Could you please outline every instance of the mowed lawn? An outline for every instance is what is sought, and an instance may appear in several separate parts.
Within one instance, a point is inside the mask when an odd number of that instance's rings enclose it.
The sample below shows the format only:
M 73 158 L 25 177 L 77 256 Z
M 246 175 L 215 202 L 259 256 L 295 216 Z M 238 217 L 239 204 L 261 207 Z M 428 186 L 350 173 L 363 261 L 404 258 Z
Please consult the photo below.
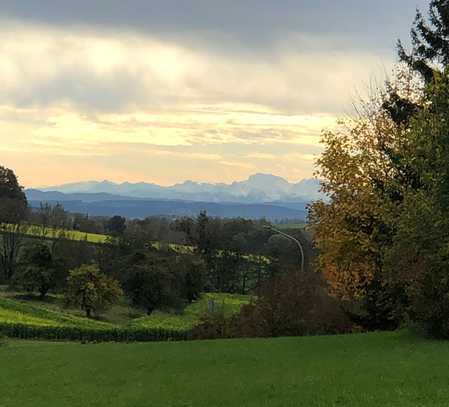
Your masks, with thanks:
M 27 342 L 11 341 L 0 348 L 0 407 L 31 407 L 96 406 L 100 407 L 213 406 L 241 407 L 280 406 L 449 406 L 449 343 L 422 339 L 404 331 L 393 333 L 378 333 L 328 337 L 227 340 L 168 343 L 124 344 L 92 344 Z

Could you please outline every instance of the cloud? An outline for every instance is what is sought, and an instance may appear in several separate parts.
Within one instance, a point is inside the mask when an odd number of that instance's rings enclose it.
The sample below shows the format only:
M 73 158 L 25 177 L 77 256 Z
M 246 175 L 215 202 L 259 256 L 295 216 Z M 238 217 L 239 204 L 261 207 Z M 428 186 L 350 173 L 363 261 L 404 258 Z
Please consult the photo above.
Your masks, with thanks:
M 329 0 L 254 0 L 242 1 L 194 0 L 187 2 L 171 0 L 89 1 L 48 0 L 34 1 L 3 0 L 0 12 L 0 153 L 2 162 L 16 169 L 26 185 L 57 184 L 68 181 L 105 178 L 121 181 L 153 181 L 165 184 L 191 179 L 201 181 L 230 181 L 244 178 L 254 171 L 275 173 L 294 181 L 313 173 L 313 160 L 320 151 L 319 141 L 321 130 L 334 126 L 337 117 L 348 110 L 352 95 L 374 76 L 381 80 L 395 60 L 394 42 L 397 37 L 406 35 L 415 9 L 409 0 L 367 2 L 352 0 L 333 1 Z M 424 0 L 418 0 L 416 5 L 422 6 Z
M 120 0 L 38 0 L 3 0 L 0 14 L 6 19 L 17 19 L 22 21 L 64 27 L 72 30 L 81 27 L 96 28 L 94 30 L 133 31 L 195 46 L 228 49 L 232 54 L 242 47 L 258 52 L 274 46 L 287 37 L 298 32 L 313 35 L 320 34 L 332 39 L 341 38 L 340 45 L 363 48 L 391 47 L 397 36 L 406 36 L 416 8 L 427 9 L 427 0 L 383 0 L 371 1 L 349 0 L 276 0 L 229 0 L 225 2 L 217 0 L 193 0 L 181 2 L 176 0 L 131 0 L 125 3 Z M 378 21 L 383 23 L 380 31 Z
M 84 112 L 114 112 L 127 110 L 164 108 L 177 109 L 182 108 L 187 104 L 224 104 L 257 105 L 284 112 L 301 113 L 333 112 L 340 111 L 358 84 L 367 80 L 373 72 L 383 74 L 382 70 L 390 65 L 392 61 L 361 51 L 348 52 L 336 51 L 329 53 L 314 51 L 301 53 L 291 49 L 280 48 L 263 56 L 244 56 L 212 55 L 206 50 L 194 50 L 175 44 L 133 34 L 115 34 L 105 35 L 83 31 L 65 31 L 52 28 L 43 29 L 20 25 L 12 27 L 7 26 L 0 29 L 2 40 L 0 47 L 0 76 L 4 82 L 0 92 L 0 103 L 22 107 L 33 106 L 48 106 L 66 104 Z

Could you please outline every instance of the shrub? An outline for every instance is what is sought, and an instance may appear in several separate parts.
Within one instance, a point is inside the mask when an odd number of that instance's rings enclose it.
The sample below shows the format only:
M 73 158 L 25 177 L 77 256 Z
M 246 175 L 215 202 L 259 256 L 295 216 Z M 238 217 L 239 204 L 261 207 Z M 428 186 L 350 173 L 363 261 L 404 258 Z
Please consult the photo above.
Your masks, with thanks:
M 367 285 L 366 291 L 364 296 L 358 300 L 348 301 L 343 302 L 343 306 L 347 314 L 353 322 L 367 330 L 392 330 L 396 329 L 405 321 L 409 300 L 407 295 L 407 291 L 403 283 L 389 280 L 380 275 L 375 274 L 373 278 Z
M 329 296 L 322 278 L 319 274 L 313 273 L 296 274 L 292 273 L 285 276 L 275 278 L 261 288 L 259 298 L 247 305 L 242 306 L 240 313 L 235 316 L 228 318 L 220 314 L 204 315 L 200 323 L 193 331 L 193 336 L 197 338 L 238 337 L 261 337 L 294 336 L 344 333 L 351 332 L 354 328 L 349 319 L 341 309 L 339 302 Z
M 24 324 L 10 323 L 0 323 L 0 336 L 3 335 L 7 337 L 23 339 L 58 340 L 63 340 L 87 342 L 137 342 L 160 341 L 179 341 L 191 339 L 191 331 L 181 331 L 161 329 L 121 328 L 108 328 L 104 329 L 73 327 L 71 326 L 40 326 Z
M 428 269 L 414 285 L 411 308 L 411 319 L 424 329 L 425 333 L 433 337 L 441 339 L 449 339 L 449 280 L 447 270 L 442 267 Z
M 237 315 L 226 315 L 224 308 L 220 309 L 212 312 L 207 312 L 200 316 L 198 323 L 192 328 L 192 337 L 195 339 L 206 339 L 229 338 L 238 337 L 239 333 L 237 329 L 238 324 L 237 321 Z

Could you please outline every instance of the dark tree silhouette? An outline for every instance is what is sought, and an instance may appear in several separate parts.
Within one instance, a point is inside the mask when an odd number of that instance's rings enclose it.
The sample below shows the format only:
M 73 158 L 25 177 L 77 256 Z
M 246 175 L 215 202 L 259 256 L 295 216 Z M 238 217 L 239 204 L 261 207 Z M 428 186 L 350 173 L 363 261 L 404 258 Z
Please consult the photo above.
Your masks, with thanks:
M 412 49 L 409 53 L 399 39 L 398 43 L 398 52 L 400 60 L 405 63 L 414 71 L 420 74 L 427 83 L 432 82 L 435 71 L 440 71 L 449 64 L 449 0 L 432 0 L 429 5 L 429 16 L 427 20 L 418 9 L 411 31 Z

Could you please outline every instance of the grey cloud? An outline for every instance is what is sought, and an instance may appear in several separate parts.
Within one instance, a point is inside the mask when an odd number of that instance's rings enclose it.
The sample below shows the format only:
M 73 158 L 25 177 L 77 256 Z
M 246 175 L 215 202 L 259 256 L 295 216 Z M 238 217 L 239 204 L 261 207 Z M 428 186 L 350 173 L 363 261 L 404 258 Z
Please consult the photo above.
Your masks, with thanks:
M 226 0 L 192 0 L 188 1 L 172 0 L 132 0 L 125 2 L 121 0 L 3 0 L 0 14 L 7 18 L 67 27 L 80 26 L 101 27 L 114 30 L 122 29 L 139 31 L 164 38 L 202 43 L 220 44 L 236 49 L 242 46 L 250 49 L 268 46 L 293 33 L 325 36 L 331 38 L 343 37 L 348 44 L 378 48 L 392 47 L 397 37 L 406 37 L 416 8 L 427 9 L 427 0 L 338 0 Z

